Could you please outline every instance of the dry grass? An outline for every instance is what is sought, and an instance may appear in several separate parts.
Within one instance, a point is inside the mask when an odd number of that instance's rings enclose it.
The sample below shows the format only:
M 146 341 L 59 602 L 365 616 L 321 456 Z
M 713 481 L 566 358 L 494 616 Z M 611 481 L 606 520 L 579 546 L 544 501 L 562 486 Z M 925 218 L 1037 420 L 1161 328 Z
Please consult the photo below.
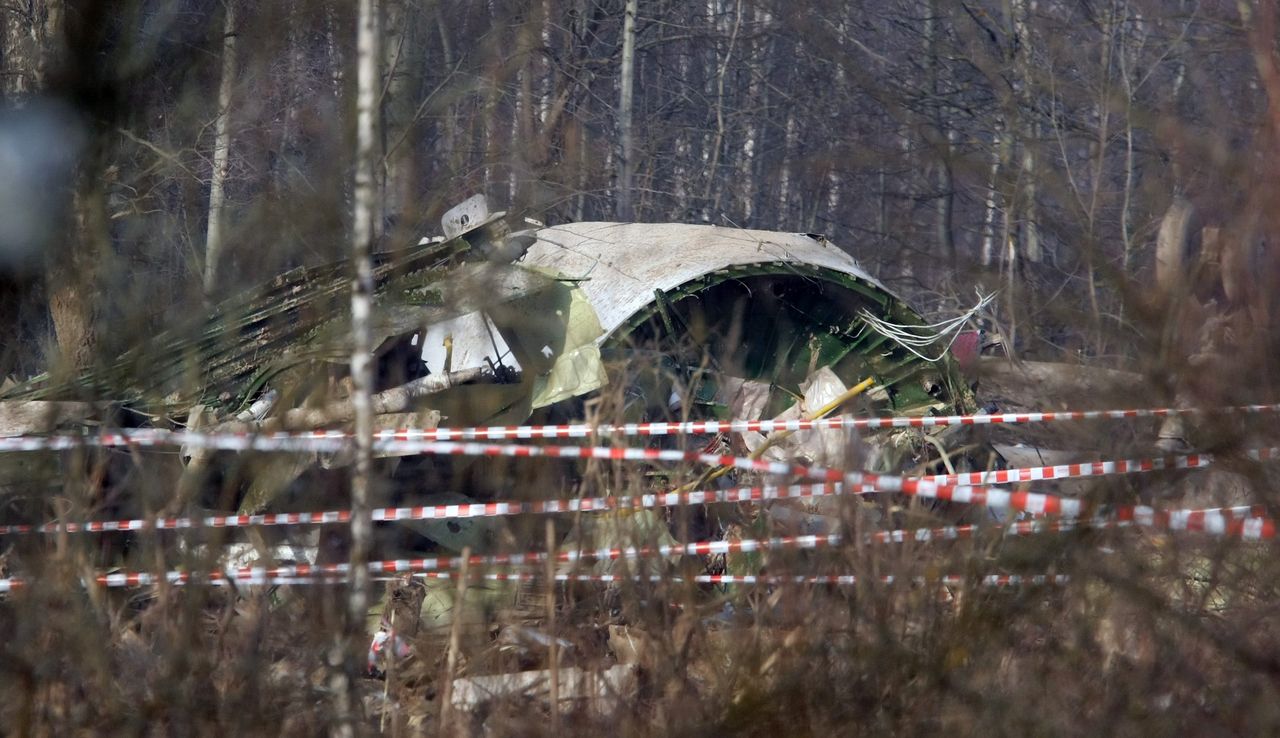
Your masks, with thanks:
M 932 526 L 963 519 L 990 520 L 985 512 L 940 508 L 902 500 L 845 500 L 825 510 L 852 544 L 826 549 L 612 564 L 614 573 L 661 573 L 660 581 L 561 585 L 472 583 L 461 606 L 454 582 L 428 582 L 429 592 L 393 582 L 399 629 L 412 644 L 411 656 L 378 663 L 386 673 L 359 681 L 366 732 L 393 735 L 804 735 L 959 734 L 1032 735 L 1271 734 L 1280 730 L 1280 637 L 1276 609 L 1280 565 L 1271 544 L 1136 530 L 1091 531 L 1023 538 L 1001 537 L 996 525 L 973 539 L 947 543 L 863 544 L 862 534 L 891 525 Z M 171 536 L 141 535 L 103 540 L 88 536 L 21 538 L 8 553 L 6 567 L 34 583 L 0 602 L 0 719 L 12 734 L 313 735 L 331 729 L 334 717 L 325 654 L 341 619 L 343 589 L 321 585 L 231 588 L 84 589 L 77 579 L 95 567 L 119 559 L 141 568 L 208 567 L 193 547 L 179 548 Z M 696 479 L 694 467 L 667 470 L 600 462 L 551 475 L 543 463 L 502 468 L 510 494 L 535 494 L 519 480 L 541 478 L 550 494 L 633 494 Z M 1206 488 L 1197 472 L 1104 480 L 1080 486 L 1084 495 L 1114 503 L 1167 498 L 1181 485 L 1195 487 L 1202 506 L 1231 486 L 1232 501 L 1265 502 L 1275 476 L 1263 466 L 1235 461 L 1217 477 L 1231 482 Z M 679 540 L 762 536 L 789 532 L 758 505 L 669 510 L 663 525 L 637 526 L 630 542 L 652 544 L 668 531 Z M 546 636 L 562 638 L 556 668 L 563 708 L 552 716 L 541 686 L 454 710 L 441 728 L 443 694 L 468 679 L 551 668 Z M 734 573 L 841 573 L 864 578 L 857 586 L 694 586 L 678 577 L 727 569 Z M 616 516 L 615 525 L 578 530 L 587 516 L 558 520 L 560 546 L 623 544 L 616 531 L 641 516 Z M 541 549 L 542 520 L 513 519 L 494 538 L 495 551 Z M 993 588 L 979 584 L 988 573 L 1066 574 L 1065 586 Z M 625 672 L 621 692 L 602 686 L 591 700 L 571 700 L 580 673 Z M 1104 436 L 1091 426 L 1076 439 L 1104 456 L 1133 444 L 1131 435 Z M 591 418 L 622 418 L 628 399 L 621 389 L 583 409 Z M 437 603 L 435 619 L 412 622 L 421 595 Z M 132 482 L 145 490 L 148 471 L 145 455 Z M 606 564 L 583 563 L 567 572 L 604 572 Z M 966 584 L 942 586 L 942 574 L 965 575 Z M 708 438 L 661 440 L 698 447 Z M 878 584 L 881 575 L 899 576 L 901 584 Z M 547 597 L 554 603 L 554 627 L 547 621 Z M 86 479 L 72 475 L 67 490 Z

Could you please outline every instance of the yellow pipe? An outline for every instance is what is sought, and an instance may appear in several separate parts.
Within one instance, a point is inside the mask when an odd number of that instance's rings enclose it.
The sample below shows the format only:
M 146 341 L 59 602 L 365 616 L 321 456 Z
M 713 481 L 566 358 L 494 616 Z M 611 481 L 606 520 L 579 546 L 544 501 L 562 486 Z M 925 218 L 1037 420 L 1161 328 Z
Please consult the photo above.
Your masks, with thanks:
M 851 399 L 861 394 L 871 387 L 875 382 L 874 378 L 868 377 L 859 383 L 828 403 L 811 415 L 809 419 L 816 419 L 821 418 L 829 414 L 835 410 L 841 405 Z

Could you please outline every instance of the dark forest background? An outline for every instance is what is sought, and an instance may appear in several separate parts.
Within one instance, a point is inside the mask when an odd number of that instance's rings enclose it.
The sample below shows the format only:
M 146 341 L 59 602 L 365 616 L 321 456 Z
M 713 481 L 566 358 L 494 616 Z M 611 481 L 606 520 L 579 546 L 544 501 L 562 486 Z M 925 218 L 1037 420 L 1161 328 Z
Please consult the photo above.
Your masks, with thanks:
M 1142 308 L 1154 285 L 1159 224 L 1171 208 L 1191 219 L 1182 248 L 1193 252 L 1204 227 L 1216 228 L 1252 274 L 1267 278 L 1280 87 L 1273 5 L 1177 0 L 874 2 L 731 0 L 636 2 L 632 59 L 626 57 L 626 0 L 382 2 L 382 79 L 378 163 L 381 248 L 399 248 L 437 232 L 442 210 L 479 191 L 497 207 L 553 223 L 580 220 L 683 221 L 825 234 L 930 312 L 972 304 L 974 287 L 1001 288 L 1001 327 L 1016 352 L 1095 357 L 1113 365 L 1133 358 L 1152 316 Z M 1 134 L 10 153 L 10 222 L 5 261 L 3 374 L 27 377 L 60 353 L 75 365 L 118 350 L 166 319 L 291 267 L 342 257 L 348 244 L 354 116 L 354 5 L 343 2 L 97 2 L 18 0 L 4 5 L 0 75 L 7 102 Z

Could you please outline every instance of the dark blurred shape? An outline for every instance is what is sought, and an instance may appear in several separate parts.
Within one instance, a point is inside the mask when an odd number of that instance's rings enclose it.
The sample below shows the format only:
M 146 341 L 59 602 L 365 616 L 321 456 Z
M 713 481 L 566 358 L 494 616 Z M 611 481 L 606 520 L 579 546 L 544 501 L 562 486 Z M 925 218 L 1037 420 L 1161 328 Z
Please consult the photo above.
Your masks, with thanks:
M 64 232 L 71 204 L 76 166 L 87 140 L 85 128 L 73 110 L 62 102 L 47 99 L 30 102 L 21 107 L 0 110 L 0 272 L 29 272 L 39 268 L 41 257 L 54 237 Z

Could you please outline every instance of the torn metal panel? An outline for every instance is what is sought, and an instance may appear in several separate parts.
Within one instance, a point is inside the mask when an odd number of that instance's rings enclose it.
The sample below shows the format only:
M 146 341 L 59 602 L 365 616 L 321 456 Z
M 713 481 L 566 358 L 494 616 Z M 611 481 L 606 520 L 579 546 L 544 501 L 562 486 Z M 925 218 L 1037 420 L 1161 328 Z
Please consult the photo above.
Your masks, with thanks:
M 455 238 L 494 222 L 502 218 L 506 212 L 490 213 L 488 202 L 484 195 L 479 194 L 471 197 L 446 211 L 442 218 L 442 225 L 446 239 Z
M 891 296 L 890 290 L 864 270 L 850 255 L 826 242 L 807 235 L 700 225 L 588 222 L 543 228 L 537 232 L 538 239 L 518 263 L 547 269 L 566 279 L 576 280 L 597 311 L 607 339 L 633 316 L 655 302 L 654 290 L 675 291 L 688 283 L 732 266 L 768 265 L 784 272 L 786 265 L 824 268 L 863 282 Z
M 491 518 L 461 518 L 463 519 L 419 520 L 403 521 L 403 525 L 410 528 L 444 548 L 459 553 L 469 547 L 478 551 L 492 544 L 502 526 L 502 522 Z M 448 492 L 442 492 L 424 496 L 422 504 L 437 505 L 469 505 L 477 503 L 476 499 L 458 493 Z
M 476 311 L 427 325 L 423 332 L 414 336 L 413 345 L 421 345 L 421 358 L 430 372 L 447 372 L 465 369 L 483 369 L 495 366 L 506 366 L 517 372 L 522 368 L 499 330 L 487 313 Z
M 947 355 L 931 361 L 869 328 L 863 315 L 871 314 L 904 326 L 921 325 L 921 317 L 850 257 L 824 239 L 809 235 L 678 224 L 579 223 L 541 229 L 519 264 L 535 267 L 576 283 L 594 307 L 604 332 L 598 343 L 633 371 L 637 345 L 670 358 L 674 367 L 654 367 L 635 389 L 649 417 L 665 405 L 671 413 L 679 406 L 676 389 L 683 386 L 704 403 L 725 391 L 707 390 L 707 383 L 748 380 L 794 392 L 815 368 L 826 365 L 850 383 L 873 376 L 889 411 L 905 414 L 970 408 L 970 392 Z M 785 398 L 776 394 L 769 409 L 778 413 Z M 711 365 L 697 368 L 707 358 Z
M 558 347 L 553 348 L 551 344 L 544 344 L 539 353 L 554 359 L 550 370 L 534 379 L 532 405 L 534 409 L 547 406 L 600 389 L 608 382 L 597 341 L 603 336 L 603 330 L 596 312 L 581 289 L 573 287 L 567 290 L 569 297 L 568 303 L 555 308 L 555 314 L 563 321 L 564 331 Z

